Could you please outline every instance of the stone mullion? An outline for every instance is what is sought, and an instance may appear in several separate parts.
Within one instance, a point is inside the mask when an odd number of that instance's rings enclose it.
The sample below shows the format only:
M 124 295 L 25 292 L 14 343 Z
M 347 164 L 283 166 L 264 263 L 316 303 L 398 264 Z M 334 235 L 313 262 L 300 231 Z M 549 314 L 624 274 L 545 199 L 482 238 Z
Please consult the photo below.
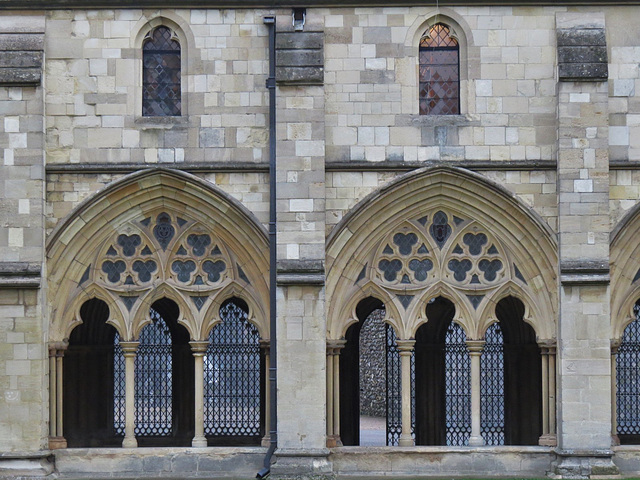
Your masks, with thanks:
M 125 448 L 134 448 L 138 446 L 135 434 L 135 423 L 136 419 L 135 410 L 135 363 L 136 353 L 139 342 L 121 342 L 120 343 L 125 359 L 125 436 L 122 445 Z
M 481 380 L 480 363 L 482 351 L 485 344 L 485 340 L 468 340 L 466 342 L 469 352 L 471 364 L 471 425 L 472 429 L 469 441 L 469 446 L 480 446 L 486 444 L 481 432 Z
M 539 445 L 550 446 L 557 446 L 556 425 L 556 399 L 555 390 L 556 386 L 555 377 L 555 345 L 544 344 L 540 346 L 541 351 L 542 371 L 542 403 L 543 425 L 542 434 L 539 440 Z
M 339 366 L 340 352 L 347 341 L 344 340 L 327 341 L 327 438 L 327 447 L 342 446 L 340 435 L 340 385 Z
M 193 341 L 189 342 L 193 353 L 195 366 L 195 435 L 192 441 L 192 447 L 207 447 L 207 440 L 204 434 L 204 357 L 210 342 L 204 341 Z
M 397 343 L 401 361 L 401 410 L 402 428 L 399 440 L 399 446 L 413 446 L 414 442 L 411 431 L 412 423 L 411 396 L 411 358 L 416 340 L 397 340 Z

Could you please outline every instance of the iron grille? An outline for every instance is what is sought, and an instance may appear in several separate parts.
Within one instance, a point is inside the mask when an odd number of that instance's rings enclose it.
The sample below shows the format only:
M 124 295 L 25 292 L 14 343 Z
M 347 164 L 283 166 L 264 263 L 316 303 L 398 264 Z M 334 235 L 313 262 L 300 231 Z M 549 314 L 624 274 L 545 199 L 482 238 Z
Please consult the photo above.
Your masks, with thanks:
M 121 347 L 118 332 L 114 337 L 113 355 L 114 369 L 114 389 L 113 396 L 114 400 L 113 409 L 113 422 L 114 434 L 117 436 L 124 436 L 125 432 L 125 358 Z
M 248 322 L 246 312 L 231 301 L 220 309 L 220 315 L 222 322 L 213 328 L 209 337 L 209 345 L 205 358 L 205 436 L 257 436 L 261 434 L 261 418 L 260 391 L 261 379 L 259 333 L 256 327 Z
M 622 342 L 619 348 L 616 360 L 617 374 L 616 378 L 617 384 L 617 433 L 621 435 L 640 435 L 640 331 L 639 306 L 637 305 L 633 308 L 637 318 L 626 327 L 622 338 Z
M 445 341 L 445 397 L 446 419 L 446 445 L 456 446 L 468 445 L 468 441 L 471 434 L 470 361 L 470 357 L 467 349 L 465 331 L 457 324 L 452 321 L 447 330 Z
M 481 356 L 481 433 L 487 445 L 504 445 L 505 437 L 504 372 L 503 337 L 499 324 L 495 323 L 487 329 L 485 336 L 486 343 Z
M 152 323 L 144 327 L 139 338 L 139 344 L 135 361 L 135 403 L 136 415 L 135 436 L 170 436 L 173 428 L 172 421 L 172 345 L 171 334 L 164 320 L 156 310 L 150 309 Z
M 402 376 L 401 365 L 401 358 L 397 344 L 395 331 L 392 326 L 386 323 L 386 370 L 387 386 L 386 390 L 387 408 L 387 446 L 397 446 L 402 432 L 402 393 L 401 380 Z M 411 432 L 415 439 L 415 355 L 412 351 L 411 360 L 411 401 L 412 421 Z

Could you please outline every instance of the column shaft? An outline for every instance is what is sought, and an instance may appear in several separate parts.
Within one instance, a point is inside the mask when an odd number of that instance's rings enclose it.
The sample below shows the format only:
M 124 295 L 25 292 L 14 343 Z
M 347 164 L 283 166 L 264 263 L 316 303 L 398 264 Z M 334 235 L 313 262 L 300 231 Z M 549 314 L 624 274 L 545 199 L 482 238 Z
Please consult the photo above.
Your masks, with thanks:
M 481 398 L 480 358 L 485 341 L 475 341 L 471 340 L 466 342 L 469 350 L 471 363 L 471 424 L 472 430 L 468 445 L 475 446 L 485 445 L 485 442 L 481 434 Z
M 397 342 L 401 360 L 401 408 L 402 428 L 399 443 L 400 446 L 413 446 L 414 442 L 412 435 L 412 422 L 411 399 L 411 357 L 415 340 L 398 340 Z
M 137 441 L 135 436 L 135 362 L 136 352 L 139 342 L 121 342 L 120 343 L 125 359 L 125 435 L 122 446 L 125 448 L 133 448 L 137 447 Z

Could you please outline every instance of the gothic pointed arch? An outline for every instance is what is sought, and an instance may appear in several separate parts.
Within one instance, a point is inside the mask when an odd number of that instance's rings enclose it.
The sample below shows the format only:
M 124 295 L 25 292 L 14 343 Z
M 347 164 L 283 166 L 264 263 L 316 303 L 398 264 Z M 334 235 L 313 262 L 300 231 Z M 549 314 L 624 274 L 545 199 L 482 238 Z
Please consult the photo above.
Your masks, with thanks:
M 76 298 L 88 298 L 94 291 L 115 311 L 110 314 L 124 340 L 134 340 L 148 321 L 149 305 L 161 297 L 167 297 L 176 303 L 181 311 L 178 320 L 189 332 L 192 340 L 205 342 L 207 329 L 204 325 L 207 306 L 225 299 L 231 291 L 241 292 L 250 299 L 252 318 L 264 339 L 268 339 L 268 241 L 265 229 L 243 205 L 213 185 L 190 174 L 162 168 L 157 168 L 131 174 L 111 184 L 79 205 L 50 235 L 47 245 L 49 295 L 61 301 L 50 303 L 50 341 L 61 341 L 68 336 L 78 305 Z
M 620 341 L 627 326 L 636 319 L 635 305 L 640 298 L 640 245 L 637 240 L 640 230 L 640 202 L 624 216 L 612 231 L 610 247 L 611 283 L 611 338 L 615 341 Z
M 353 208 L 332 231 L 327 241 L 327 275 L 328 335 L 334 335 L 342 330 L 339 326 L 348 321 L 342 305 L 365 284 L 374 283 L 399 300 L 402 326 L 399 330 L 414 335 L 425 309 L 412 307 L 413 302 L 426 304 L 425 292 L 441 284 L 441 291 L 455 292 L 456 303 L 470 313 L 468 321 L 460 314 L 460 321 L 470 336 L 481 338 L 484 329 L 480 327 L 487 310 L 496 307 L 491 297 L 497 294 L 508 284 L 517 286 L 524 294 L 519 296 L 531 313 L 529 319 L 539 339 L 554 339 L 556 330 L 556 284 L 557 244 L 553 231 L 534 211 L 526 206 L 509 191 L 479 175 L 460 168 L 437 167 L 418 170 L 399 177 L 366 197 Z

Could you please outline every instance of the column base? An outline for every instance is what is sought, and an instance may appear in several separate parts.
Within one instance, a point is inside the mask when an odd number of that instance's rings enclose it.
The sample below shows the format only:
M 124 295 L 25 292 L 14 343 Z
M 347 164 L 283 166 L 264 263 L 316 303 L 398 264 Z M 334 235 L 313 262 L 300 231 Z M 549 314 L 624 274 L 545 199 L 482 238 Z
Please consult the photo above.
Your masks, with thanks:
M 269 433 L 268 433 L 262 438 L 261 442 L 261 446 L 264 447 L 269 447 L 271 443 L 271 437 Z
M 57 437 L 49 437 L 48 445 L 50 450 L 61 449 L 67 448 L 67 442 L 65 438 L 63 437 L 59 437 L 55 436 Z
M 138 446 L 137 439 L 134 437 L 125 437 L 123 441 L 122 446 L 124 448 L 137 448 Z
M 612 461 L 613 452 L 608 450 L 604 451 L 599 450 L 589 451 L 563 450 L 558 450 L 557 453 L 559 462 L 555 468 L 554 473 L 562 478 L 589 478 L 593 476 L 614 476 L 620 474 L 618 467 Z
M 557 446 L 557 435 L 553 434 L 543 434 L 539 439 L 539 445 L 542 446 Z
M 398 445 L 402 447 L 410 447 L 415 445 L 414 439 L 409 435 L 410 436 L 405 436 L 401 435 L 398 442 Z
M 339 447 L 343 446 L 343 444 L 339 435 L 329 435 L 327 438 L 327 446 L 328 448 Z
M 314 450 L 306 450 L 278 449 L 275 453 L 276 462 L 271 466 L 270 480 L 334 480 L 335 476 L 332 463 L 328 461 L 328 456 L 330 452 L 326 449 Z
M 208 445 L 207 440 L 204 436 L 199 437 L 197 436 L 193 438 L 192 443 L 192 447 L 200 447 L 200 448 L 209 446 Z
M 612 435 L 612 446 L 618 446 L 622 443 L 620 443 L 620 439 L 618 435 L 617 434 L 613 434 L 615 435 Z
M 483 437 L 481 436 L 470 436 L 469 441 L 469 445 L 472 446 L 483 446 L 485 445 L 485 441 Z

